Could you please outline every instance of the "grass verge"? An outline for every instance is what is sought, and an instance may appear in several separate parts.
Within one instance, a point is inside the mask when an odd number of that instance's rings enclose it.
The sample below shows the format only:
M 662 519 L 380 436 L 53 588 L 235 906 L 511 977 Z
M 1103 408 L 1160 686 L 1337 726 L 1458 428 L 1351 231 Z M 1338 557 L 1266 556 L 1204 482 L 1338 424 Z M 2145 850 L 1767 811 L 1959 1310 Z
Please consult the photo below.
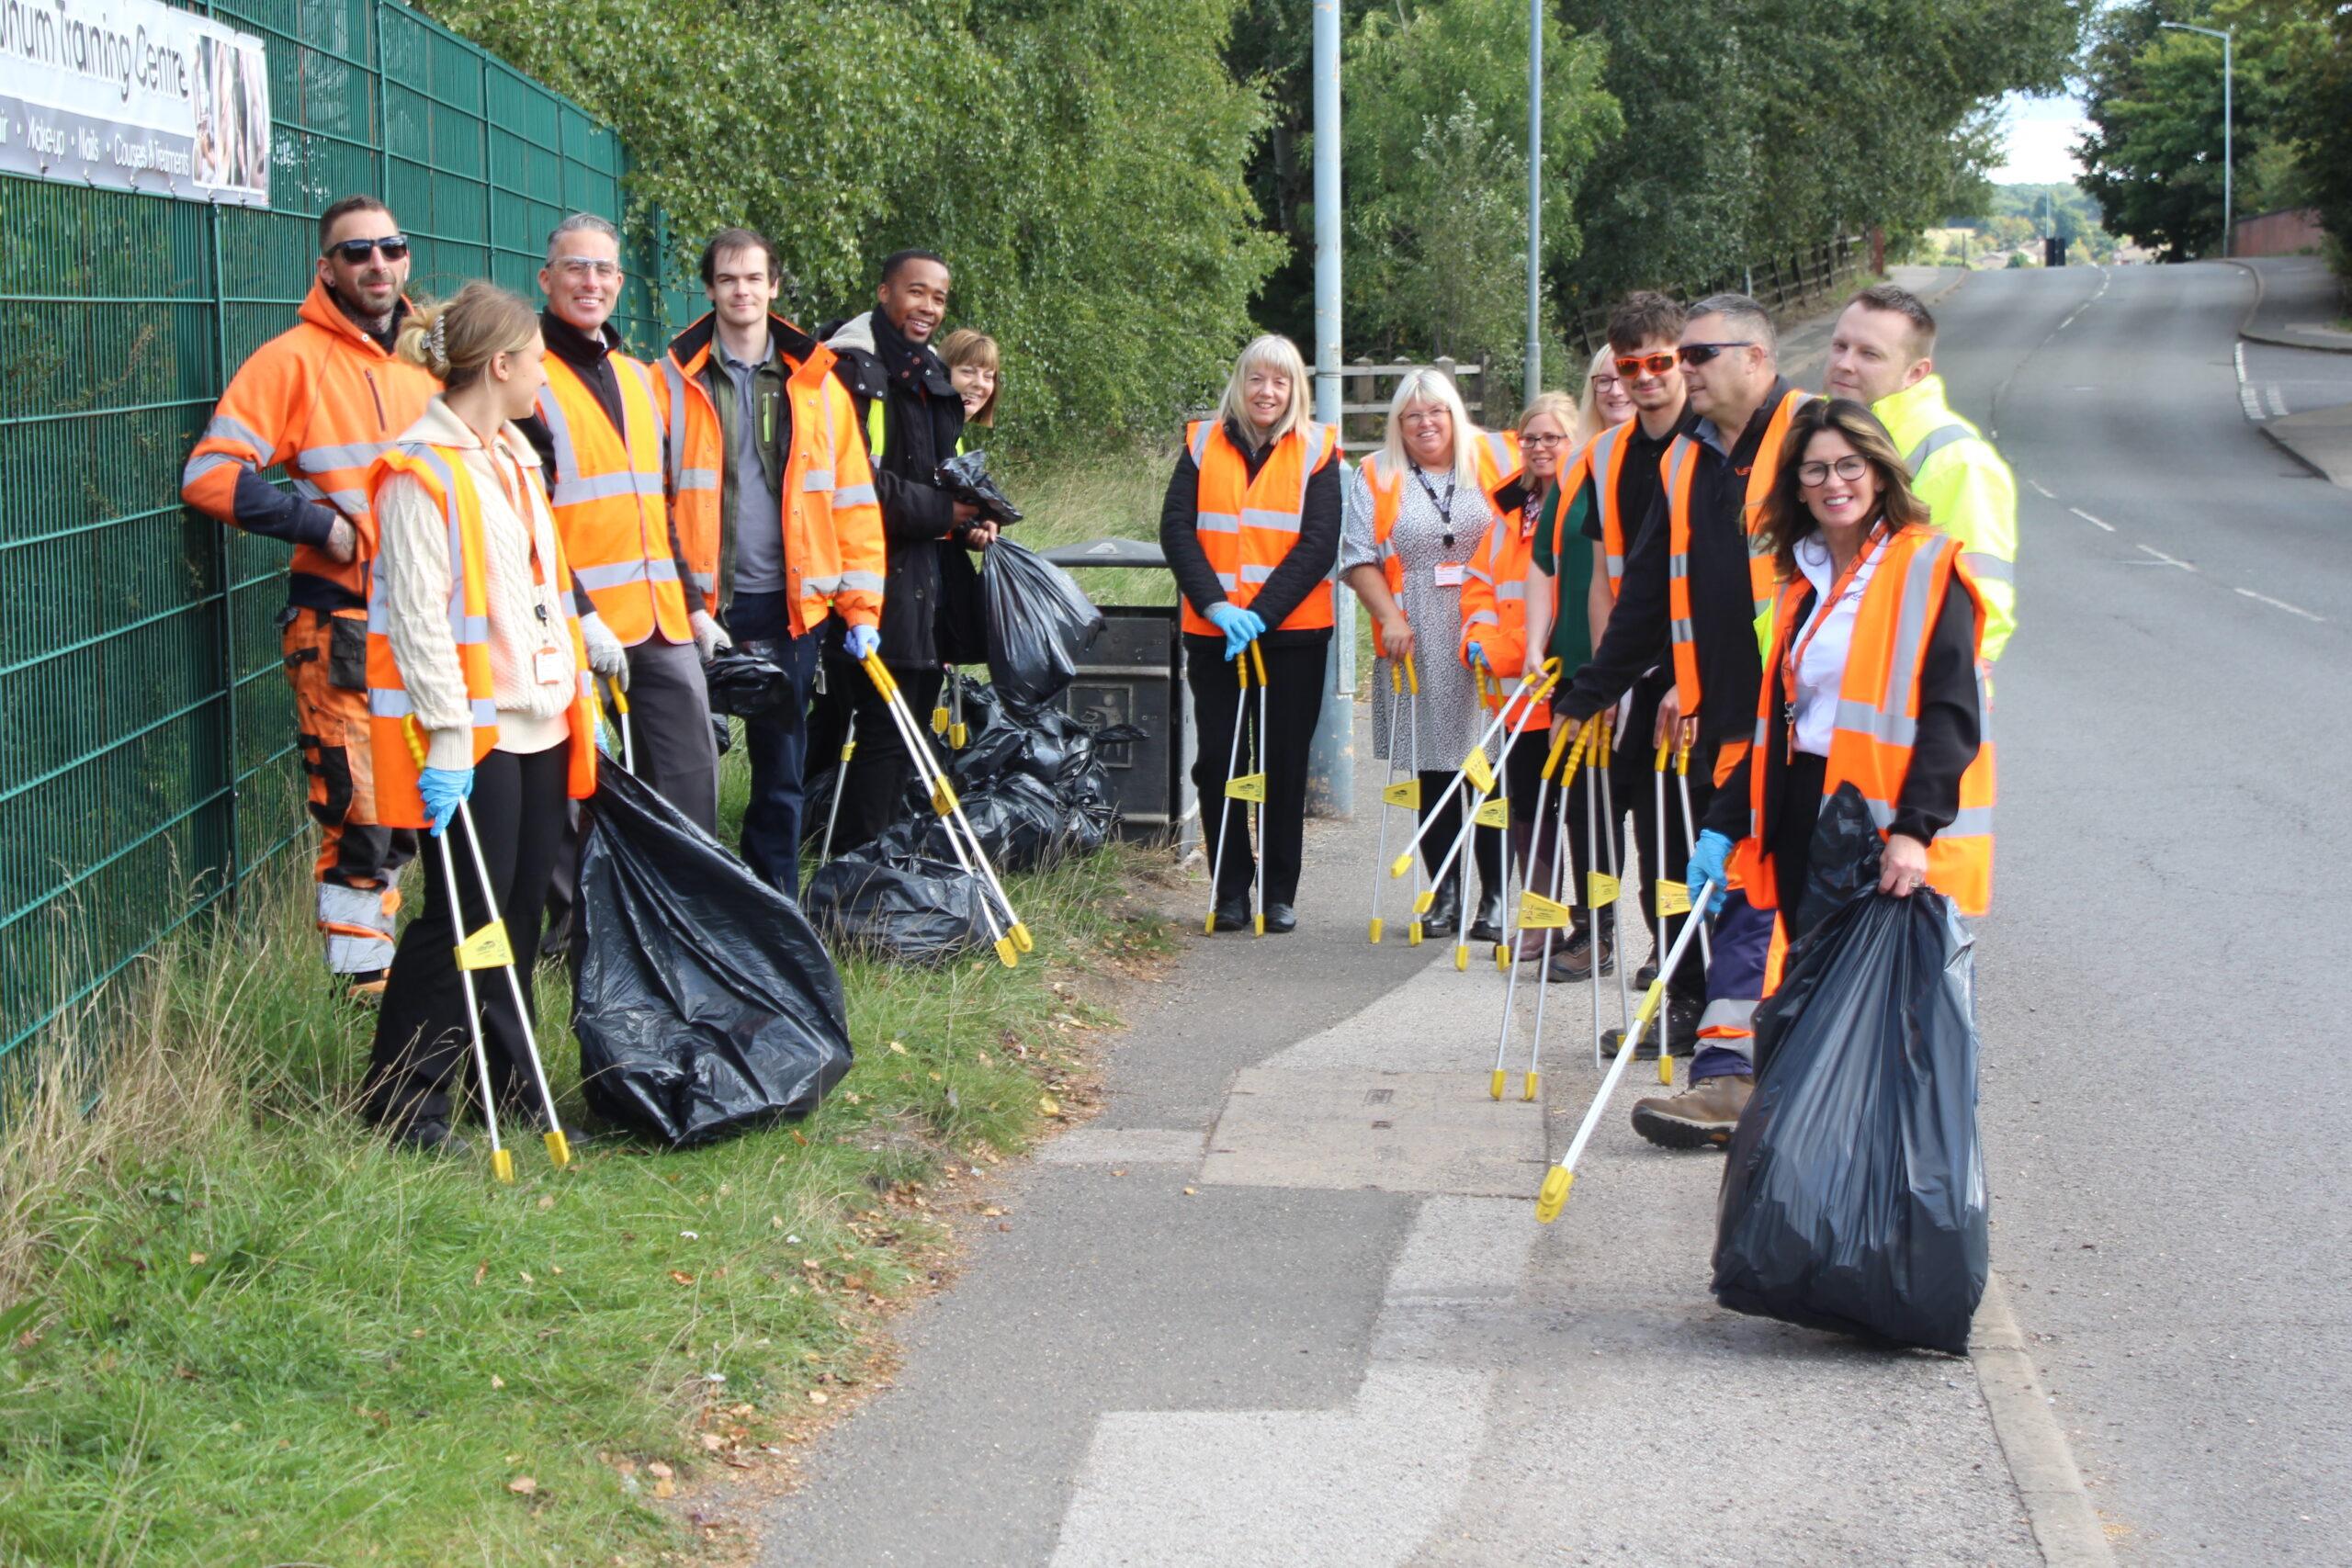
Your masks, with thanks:
M 1044 959 L 1008 972 L 990 961 L 930 971 L 843 963 L 857 1066 L 824 1108 L 807 1121 L 683 1155 L 598 1143 L 559 1174 L 535 1144 L 516 1150 L 517 1183 L 493 1185 L 482 1159 L 420 1159 L 386 1151 L 349 1114 L 373 1021 L 327 998 L 297 866 L 259 882 L 237 922 L 164 948 L 51 1043 L 55 1067 L 9 1115 L 0 1147 L 0 1563 L 634 1563 L 693 1559 L 698 1532 L 659 1503 L 706 1469 L 752 1466 L 872 1366 L 875 1316 L 930 1274 L 944 1235 L 923 1193 L 950 1167 L 995 1163 L 1026 1145 L 1084 1073 L 1078 1032 L 1103 1020 L 1079 999 L 1080 973 L 1148 956 L 1167 940 L 1122 897 L 1140 857 L 1116 847 L 1091 860 L 1011 882 Z M 567 1108 L 580 1102 L 562 982 L 542 976 L 542 1035 Z

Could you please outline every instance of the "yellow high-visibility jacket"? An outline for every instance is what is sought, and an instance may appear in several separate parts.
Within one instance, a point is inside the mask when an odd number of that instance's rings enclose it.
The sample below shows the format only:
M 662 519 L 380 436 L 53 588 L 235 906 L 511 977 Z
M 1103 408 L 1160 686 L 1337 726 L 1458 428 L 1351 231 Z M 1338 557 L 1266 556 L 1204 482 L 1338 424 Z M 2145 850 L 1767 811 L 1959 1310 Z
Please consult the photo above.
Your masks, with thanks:
M 1951 410 L 1940 376 L 1931 376 L 1873 404 L 1872 412 L 1887 429 L 1912 474 L 1914 491 L 1929 508 L 1933 525 L 1959 540 L 1986 615 L 1981 653 L 1987 663 L 1997 660 L 2014 628 L 2016 602 L 2015 565 L 2018 547 L 2017 489 L 2012 471 L 1975 425 Z

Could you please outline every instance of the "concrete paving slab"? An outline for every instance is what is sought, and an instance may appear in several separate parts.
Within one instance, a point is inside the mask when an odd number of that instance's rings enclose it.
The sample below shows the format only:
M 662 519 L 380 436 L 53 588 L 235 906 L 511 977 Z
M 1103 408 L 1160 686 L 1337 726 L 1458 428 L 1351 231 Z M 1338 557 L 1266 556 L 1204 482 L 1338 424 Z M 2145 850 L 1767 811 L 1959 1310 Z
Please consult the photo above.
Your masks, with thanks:
M 1200 1179 L 1205 1184 L 1497 1196 L 1523 1195 L 1540 1182 L 1544 1155 L 1541 1107 L 1510 1100 L 1497 1103 L 1468 1074 L 1423 1074 L 1330 1070 L 1303 1073 L 1261 1067 L 1239 1074 L 1211 1142 Z

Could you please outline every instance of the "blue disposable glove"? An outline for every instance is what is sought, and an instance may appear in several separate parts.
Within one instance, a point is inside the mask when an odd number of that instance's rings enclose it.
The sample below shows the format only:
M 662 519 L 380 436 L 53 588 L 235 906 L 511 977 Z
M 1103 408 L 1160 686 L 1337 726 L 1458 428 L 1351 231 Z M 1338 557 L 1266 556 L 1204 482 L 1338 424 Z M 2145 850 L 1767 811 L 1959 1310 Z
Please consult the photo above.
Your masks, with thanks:
M 469 797 L 474 784 L 475 772 L 472 768 L 452 770 L 426 767 L 419 774 L 419 790 L 429 822 L 431 837 L 440 837 L 462 803 Z
M 1490 664 L 1481 644 L 1476 640 L 1467 645 L 1467 657 L 1471 665 L 1476 669 L 1492 672 Z
M 1226 637 L 1225 659 L 1234 660 L 1251 642 L 1265 632 L 1265 623 L 1255 613 L 1226 601 L 1209 607 L 1205 615 Z
M 1710 916 L 1719 912 L 1726 898 L 1727 863 L 1734 842 L 1724 835 L 1712 829 L 1702 831 L 1688 861 L 1688 886 L 1694 910 L 1707 884 L 1713 883 L 1715 892 L 1702 912 Z
M 846 631 L 844 640 L 845 649 L 853 659 L 862 660 L 875 652 L 880 643 L 878 629 L 868 626 L 852 626 Z

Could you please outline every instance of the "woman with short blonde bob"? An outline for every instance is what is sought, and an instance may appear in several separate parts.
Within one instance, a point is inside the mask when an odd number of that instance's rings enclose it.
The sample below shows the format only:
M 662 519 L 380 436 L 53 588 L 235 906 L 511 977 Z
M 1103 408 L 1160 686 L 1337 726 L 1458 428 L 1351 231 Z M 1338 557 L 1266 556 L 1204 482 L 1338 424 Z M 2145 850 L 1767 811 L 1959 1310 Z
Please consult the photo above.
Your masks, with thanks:
M 1396 740 L 1420 767 L 1421 796 L 1431 824 L 1422 839 L 1423 854 L 1433 871 L 1458 832 L 1459 798 L 1429 813 L 1453 770 L 1478 741 L 1487 718 L 1470 666 L 1463 590 L 1490 529 L 1519 508 L 1500 492 L 1520 468 L 1517 437 L 1474 427 L 1449 376 L 1424 366 L 1403 375 L 1391 400 L 1384 446 L 1360 464 L 1351 483 L 1340 571 L 1374 619 L 1381 665 L 1374 682 L 1375 754 L 1386 757 L 1390 663 L 1412 654 L 1419 689 L 1415 736 Z M 1469 938 L 1480 942 L 1498 941 L 1502 913 L 1501 835 L 1492 828 L 1474 830 L 1481 891 Z M 1438 889 L 1425 920 L 1431 930 L 1459 930 L 1462 872 L 1458 863 Z M 1541 737 L 1549 717 L 1539 708 L 1527 728 Z
M 1220 867 L 1212 929 L 1227 931 L 1249 927 L 1251 879 L 1260 874 L 1266 931 L 1292 931 L 1302 857 L 1308 750 L 1319 716 L 1333 618 L 1330 571 L 1340 546 L 1341 502 L 1336 432 L 1312 420 L 1306 368 L 1295 343 L 1270 333 L 1250 343 L 1238 358 L 1216 417 L 1192 423 L 1163 502 L 1160 544 L 1182 596 L 1182 622 L 1199 750 L 1193 771 L 1209 863 Z M 1234 839 L 1218 853 L 1226 772 L 1237 724 L 1256 726 L 1257 698 L 1244 708 L 1231 662 L 1255 643 L 1265 660 L 1267 719 L 1255 749 L 1266 782 L 1259 868 L 1236 814 Z
M 427 1151 L 453 1145 L 448 1089 L 470 1044 L 466 998 L 453 953 L 460 938 L 503 917 L 519 975 L 533 971 L 546 894 L 566 819 L 565 801 L 593 793 L 596 765 L 588 670 L 569 571 L 533 446 L 514 422 L 530 415 L 546 378 L 537 317 L 520 297 L 481 281 L 406 317 L 397 353 L 437 377 L 445 389 L 377 461 L 368 476 L 374 523 L 366 661 L 378 820 L 443 835 L 464 805 L 454 863 L 486 866 L 494 909 L 470 877 L 448 886 L 442 856 L 424 855 L 425 905 L 401 933 L 382 1000 L 365 1094 L 365 1112 L 401 1146 Z M 521 1020 L 506 987 L 479 987 L 481 1018 L 501 1114 L 529 1125 L 538 1115 Z

